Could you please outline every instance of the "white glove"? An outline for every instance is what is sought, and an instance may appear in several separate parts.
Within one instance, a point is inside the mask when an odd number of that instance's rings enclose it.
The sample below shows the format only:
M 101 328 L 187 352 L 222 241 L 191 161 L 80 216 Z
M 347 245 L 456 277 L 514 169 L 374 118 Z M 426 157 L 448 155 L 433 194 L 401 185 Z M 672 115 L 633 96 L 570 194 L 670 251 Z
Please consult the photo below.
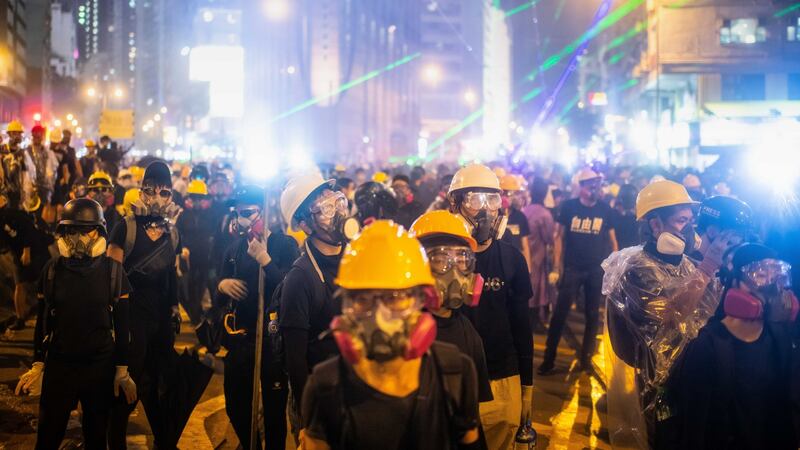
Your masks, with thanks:
M 181 207 L 174 203 L 170 203 L 164 210 L 164 216 L 171 225 L 175 225 L 179 216 L 183 210 Z
M 250 256 L 258 262 L 261 267 L 263 267 L 267 265 L 271 262 L 271 258 L 269 254 L 267 248 L 267 242 L 260 239 L 253 239 L 249 241 L 247 253 Z
M 556 271 L 553 271 L 548 274 L 548 283 L 551 285 L 556 285 L 558 282 L 560 278 L 560 273 Z
M 229 278 L 220 281 L 218 285 L 218 291 L 236 300 L 242 300 L 246 297 L 248 292 L 246 283 L 241 280 Z
M 126 400 L 130 404 L 135 402 L 137 398 L 137 390 L 136 385 L 128 373 L 128 366 L 116 366 L 116 371 L 114 381 L 114 393 L 115 397 L 120 395 L 120 389 L 122 390 Z
M 31 369 L 21 376 L 15 390 L 15 394 L 18 395 L 25 393 L 32 396 L 36 396 L 41 395 L 43 375 L 44 366 L 44 362 L 34 362 Z
M 521 420 L 531 420 L 532 405 L 533 391 L 533 386 L 528 386 L 522 385 L 522 415 Z
M 732 242 L 736 237 L 732 231 L 726 230 L 719 235 L 708 247 L 703 255 L 703 259 L 698 268 L 708 276 L 713 277 L 722 265 L 722 258 L 726 251 L 732 246 L 734 242 Z

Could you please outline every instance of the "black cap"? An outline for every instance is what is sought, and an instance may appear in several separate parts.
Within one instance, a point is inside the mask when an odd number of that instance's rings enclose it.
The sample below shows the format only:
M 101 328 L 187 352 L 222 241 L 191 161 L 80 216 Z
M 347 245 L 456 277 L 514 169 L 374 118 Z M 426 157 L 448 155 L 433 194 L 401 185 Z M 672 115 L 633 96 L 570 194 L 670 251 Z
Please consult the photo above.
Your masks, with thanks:
M 360 223 L 369 218 L 380 219 L 393 219 L 397 209 L 397 202 L 395 197 L 383 184 L 372 181 L 364 183 L 357 188 L 354 194 L 354 201 L 356 205 Z
M 202 179 L 205 181 L 209 179 L 209 175 L 210 173 L 208 167 L 204 164 L 198 164 L 193 167 L 190 174 L 190 179 Z
M 264 203 L 265 191 L 261 187 L 253 185 L 244 185 L 236 192 L 235 201 L 237 205 L 261 205 Z
M 752 211 L 750 207 L 742 201 L 732 197 L 726 196 L 713 196 L 702 201 L 699 212 L 697 225 L 700 232 L 704 232 L 709 225 L 716 225 L 723 229 L 746 230 L 751 227 L 752 219 Z
M 747 243 L 736 248 L 732 259 L 733 273 L 736 274 L 740 273 L 741 268 L 755 262 L 767 259 L 778 259 L 777 251 L 761 244 Z
M 101 234 L 106 235 L 106 223 L 101 205 L 92 199 L 83 197 L 71 200 L 66 203 L 62 213 L 62 217 L 57 226 L 56 233 L 62 234 L 65 227 L 79 226 L 82 227 L 95 227 L 101 231 Z
M 161 161 L 153 161 L 146 167 L 142 182 L 143 185 L 167 186 L 171 187 L 172 183 L 171 172 L 167 164 Z

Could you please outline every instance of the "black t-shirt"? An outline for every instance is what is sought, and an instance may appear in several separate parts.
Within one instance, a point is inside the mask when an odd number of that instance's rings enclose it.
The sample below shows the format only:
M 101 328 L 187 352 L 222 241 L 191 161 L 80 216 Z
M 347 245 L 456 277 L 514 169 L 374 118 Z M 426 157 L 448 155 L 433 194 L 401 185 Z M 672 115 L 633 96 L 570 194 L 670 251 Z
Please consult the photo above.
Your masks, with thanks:
M 440 376 L 432 359 L 426 354 L 421 361 L 419 389 L 406 397 L 395 397 L 381 393 L 365 383 L 355 374 L 351 366 L 343 363 L 340 357 L 333 358 L 317 366 L 309 378 L 303 396 L 304 433 L 313 438 L 325 441 L 333 449 L 378 449 L 382 450 L 419 449 L 441 450 L 456 447 L 453 441 L 478 425 L 478 410 L 474 367 L 468 356 L 461 354 L 461 404 L 454 413 L 454 417 L 448 417 L 445 401 L 445 391 L 441 387 Z M 331 371 L 338 371 L 338 384 L 331 386 Z M 453 429 L 458 436 L 450 435 Z
M 518 250 L 522 251 L 522 238 L 530 235 L 529 225 L 525 215 L 517 209 L 512 207 L 509 211 L 508 221 L 506 230 L 501 240 L 511 245 Z
M 404 204 L 399 207 L 393 220 L 407 229 L 425 212 L 425 207 L 416 198 L 410 203 Z
M 308 349 L 307 357 L 309 369 L 339 352 L 331 335 L 321 340 L 317 337 L 329 328 L 330 323 L 336 315 L 341 314 L 341 300 L 333 295 L 336 289 L 333 281 L 337 275 L 341 255 L 326 256 L 319 252 L 314 245 L 309 244 L 305 247 L 310 250 L 312 255 L 324 277 L 325 291 L 326 296 L 322 297 L 315 295 L 314 285 L 320 282 L 316 269 L 310 272 L 294 266 L 287 274 L 282 289 L 282 298 L 280 303 L 279 322 L 281 329 L 300 329 L 308 331 Z M 306 254 L 300 258 L 309 258 Z
M 82 360 L 95 360 L 109 357 L 115 350 L 114 339 L 112 335 L 113 324 L 111 307 L 114 296 L 111 273 L 111 259 L 105 256 L 101 256 L 83 264 L 67 264 L 64 258 L 59 257 L 49 260 L 42 273 L 46 274 L 49 270 L 50 265 L 56 264 L 52 287 L 51 314 L 47 317 L 51 321 L 46 327 L 54 332 L 48 350 L 48 357 Z M 131 286 L 123 270 L 119 270 L 120 296 L 131 293 Z M 43 297 L 47 291 L 47 277 L 43 275 L 39 281 L 38 293 Z M 124 359 L 127 355 L 117 355 Z
M 571 267 L 581 269 L 597 268 L 608 255 L 610 250 L 609 237 L 609 230 L 613 228 L 613 210 L 605 203 L 598 201 L 593 207 L 588 207 L 582 204 L 579 199 L 571 199 L 562 203 L 558 217 L 558 221 L 564 228 L 564 244 L 563 255 L 565 267 Z
M 6 206 L 0 210 L 0 251 L 4 251 L 11 250 L 18 258 L 21 254 L 23 249 L 32 245 L 37 234 L 33 219 L 23 211 Z
M 198 265 L 206 268 L 210 262 L 210 256 L 214 234 L 216 230 L 215 218 L 213 212 L 209 209 L 204 210 L 199 207 L 195 209 L 184 209 L 176 223 L 182 239 L 182 245 L 186 247 L 190 250 L 190 261 L 193 266 Z
M 480 335 L 484 346 L 490 379 L 495 380 L 519 374 L 523 385 L 533 385 L 533 340 L 528 315 L 528 299 L 533 295 L 526 261 L 520 252 L 502 241 L 493 241 L 489 248 L 482 252 L 476 254 L 476 272 L 480 273 L 485 281 L 479 305 L 474 308 L 465 308 L 464 313 L 471 321 Z
M 175 255 L 180 253 L 181 249 L 180 241 L 174 250 L 170 234 L 167 230 L 155 242 L 147 235 L 146 226 L 149 219 L 137 216 L 135 220 L 137 227 L 135 242 L 130 254 L 125 257 L 124 266 L 133 289 L 131 297 L 131 310 L 142 312 L 154 320 L 164 320 L 168 318 L 171 307 L 177 305 L 177 293 Z M 110 235 L 109 243 L 116 245 L 124 250 L 127 230 L 127 222 L 123 220 L 116 225 Z M 141 263 L 145 261 L 154 253 L 159 253 L 145 268 L 141 268 Z
M 641 243 L 639 229 L 635 214 L 633 211 L 621 212 L 614 209 L 613 214 L 614 219 L 612 223 L 612 227 L 615 231 L 615 235 L 620 249 L 622 249 L 642 244 Z
M 454 345 L 473 361 L 476 371 L 478 386 L 478 402 L 487 402 L 493 400 L 483 344 L 480 336 L 470 321 L 458 310 L 454 310 L 449 318 L 433 315 L 437 325 L 437 333 L 436 340 Z

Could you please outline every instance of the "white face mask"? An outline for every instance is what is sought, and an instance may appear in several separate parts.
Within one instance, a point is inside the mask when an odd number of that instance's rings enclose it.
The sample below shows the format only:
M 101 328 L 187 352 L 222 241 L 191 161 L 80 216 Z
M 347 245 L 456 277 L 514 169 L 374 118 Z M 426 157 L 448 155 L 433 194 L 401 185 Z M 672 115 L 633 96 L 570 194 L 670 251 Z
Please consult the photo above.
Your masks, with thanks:
M 671 232 L 664 231 L 658 236 L 657 243 L 657 251 L 663 254 L 668 255 L 677 256 L 683 254 L 686 247 L 685 241 Z

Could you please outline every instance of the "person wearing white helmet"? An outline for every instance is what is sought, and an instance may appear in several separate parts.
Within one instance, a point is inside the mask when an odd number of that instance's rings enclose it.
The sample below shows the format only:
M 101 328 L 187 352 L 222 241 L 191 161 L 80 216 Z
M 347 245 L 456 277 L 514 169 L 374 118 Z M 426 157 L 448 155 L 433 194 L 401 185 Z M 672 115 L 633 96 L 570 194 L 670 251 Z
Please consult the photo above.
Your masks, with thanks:
M 627 248 L 613 254 L 604 263 L 603 293 L 607 296 L 607 333 L 611 348 L 606 350 L 608 384 L 609 426 L 613 446 L 634 444 L 640 448 L 657 447 L 661 438 L 656 435 L 657 421 L 669 419 L 671 412 L 660 401 L 665 382 L 676 360 L 686 345 L 715 312 L 721 290 L 713 278 L 730 243 L 729 237 L 720 237 L 707 247 L 702 262 L 697 266 L 686 254 L 698 246 L 692 224 L 696 204 L 681 184 L 665 180 L 649 184 L 637 195 L 636 216 L 642 227 L 644 245 Z
M 291 392 L 289 411 L 292 432 L 296 435 L 302 422 L 300 411 L 303 390 L 308 376 L 315 365 L 337 354 L 337 347 L 330 335 L 321 339 L 319 335 L 326 330 L 334 317 L 341 313 L 341 302 L 334 297 L 337 287 L 334 282 L 336 278 L 344 246 L 359 231 L 358 222 L 348 215 L 348 202 L 345 195 L 334 190 L 334 180 L 324 180 L 318 172 L 311 172 L 290 178 L 280 197 L 281 212 L 286 224 L 296 230 L 302 230 L 307 236 L 302 253 L 289 271 L 274 295 L 274 300 L 279 304 L 270 306 L 270 310 L 276 312 L 285 351 L 285 358 Z
M 454 175 L 448 194 L 451 212 L 465 219 L 477 244 L 475 270 L 485 280 L 478 307 L 464 311 L 479 333 L 484 343 L 493 401 L 480 403 L 480 413 L 488 447 L 492 449 L 506 449 L 512 445 L 518 425 L 529 417 L 532 408 L 533 374 L 533 343 L 531 327 L 528 318 L 528 300 L 533 295 L 526 261 L 521 252 L 500 239 L 504 233 L 507 219 L 503 214 L 500 182 L 494 172 L 484 165 L 472 164 L 462 168 Z
M 614 213 L 610 206 L 601 200 L 603 176 L 588 168 L 584 168 L 577 173 L 576 180 L 579 186 L 579 198 L 563 201 L 557 220 L 554 256 L 554 268 L 549 277 L 551 282 L 556 283 L 560 278 L 559 294 L 549 326 L 545 353 L 543 361 L 539 367 L 538 373 L 544 375 L 554 373 L 557 347 L 570 310 L 580 291 L 583 287 L 585 306 L 585 326 L 582 347 L 578 355 L 581 370 L 592 371 L 591 359 L 595 352 L 599 325 L 599 310 L 602 299 L 601 288 L 603 274 L 600 264 L 609 255 L 609 250 L 616 251 L 618 246 L 613 225 Z

